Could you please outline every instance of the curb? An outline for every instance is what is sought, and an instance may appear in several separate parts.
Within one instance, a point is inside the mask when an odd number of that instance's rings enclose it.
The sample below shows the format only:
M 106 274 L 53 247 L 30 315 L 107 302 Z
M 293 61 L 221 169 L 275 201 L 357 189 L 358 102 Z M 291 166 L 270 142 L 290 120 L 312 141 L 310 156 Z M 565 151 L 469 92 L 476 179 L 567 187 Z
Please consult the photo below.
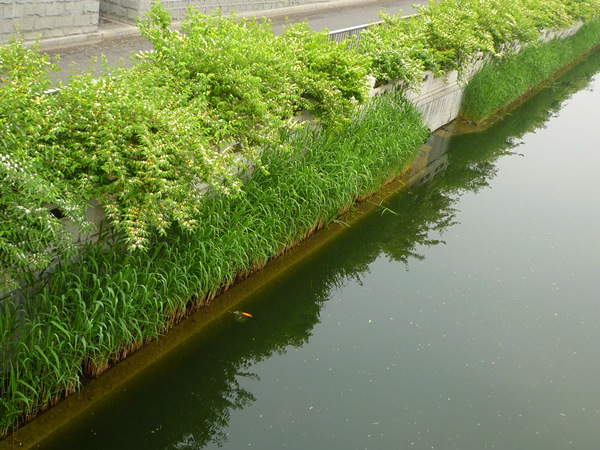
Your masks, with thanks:
M 46 50 L 57 47 L 68 46 L 83 45 L 109 39 L 124 37 L 141 36 L 140 31 L 136 26 L 123 23 L 121 27 L 98 31 L 90 33 L 66 36 L 62 37 L 45 39 L 39 41 L 40 49 Z M 314 11 L 323 11 L 354 6 L 367 6 L 373 4 L 377 4 L 380 0 L 336 0 L 332 1 L 295 6 L 249 12 L 236 13 L 238 18 L 265 17 L 271 19 L 284 17 Z M 175 29 L 181 29 L 182 22 L 174 22 L 172 28 Z M 33 45 L 33 42 L 29 42 L 25 45 Z M 225 17 L 231 14 L 224 14 Z

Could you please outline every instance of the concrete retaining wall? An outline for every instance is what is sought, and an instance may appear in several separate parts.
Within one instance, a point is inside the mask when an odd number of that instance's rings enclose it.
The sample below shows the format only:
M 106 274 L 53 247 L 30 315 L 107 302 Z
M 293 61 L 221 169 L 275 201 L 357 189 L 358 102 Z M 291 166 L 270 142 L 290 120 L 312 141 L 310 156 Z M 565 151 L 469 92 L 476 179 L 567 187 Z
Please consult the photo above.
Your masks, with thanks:
M 464 71 L 460 79 L 456 70 L 443 77 L 436 77 L 430 72 L 424 73 L 422 86 L 417 89 L 405 88 L 405 96 L 422 112 L 425 123 L 432 132 L 457 119 L 464 96 L 464 89 L 469 80 L 476 74 L 485 63 L 487 56 L 480 54 L 475 56 L 469 66 Z M 577 24 L 568 29 L 543 32 L 541 39 L 547 42 L 556 37 L 563 38 L 573 35 L 583 24 Z M 371 88 L 369 96 L 382 95 L 394 89 L 402 88 L 402 83 L 390 83 L 382 86 L 374 87 L 375 79 L 370 76 L 367 82 Z M 87 213 L 89 218 L 97 227 L 101 221 L 106 219 L 106 215 L 103 209 L 96 201 L 92 201 Z M 97 239 L 97 232 L 89 235 L 81 235 L 76 227 L 68 225 L 65 220 L 65 224 L 75 236 L 78 243 Z M 315 118 L 310 111 L 303 111 L 295 119 L 299 121 L 311 121 Z M 206 183 L 198 186 L 205 193 L 209 187 Z M 513 43 L 511 47 L 520 48 L 519 43 Z
M 30 41 L 39 38 L 44 39 L 95 32 L 98 28 L 100 0 L 0 0 L 0 43 L 7 42 L 19 31 L 24 40 Z
M 454 71 L 442 78 L 436 77 L 430 72 L 423 73 L 423 83 L 419 89 L 405 88 L 405 95 L 423 114 L 425 122 L 432 132 L 453 121 L 458 117 L 464 94 L 464 88 L 466 84 L 478 71 L 485 62 L 486 58 L 483 54 L 475 55 L 471 65 L 464 70 L 462 78 L 458 78 L 458 73 Z M 63 218 L 63 221 L 67 229 L 74 235 L 76 242 L 80 243 L 97 240 L 98 236 L 97 231 L 101 223 L 107 219 L 105 212 L 96 200 L 91 200 L 87 212 L 87 219 L 95 225 L 96 230 L 89 234 L 82 234 L 75 225 Z M 578 24 L 567 30 L 551 31 L 543 33 L 542 40 L 548 41 L 557 37 L 563 38 L 573 35 L 584 24 Z M 381 95 L 394 89 L 402 88 L 401 83 L 390 83 L 382 86 L 374 87 L 375 79 L 370 77 L 368 81 L 371 88 L 370 96 Z M 295 118 L 300 121 L 310 121 L 315 119 L 309 111 L 304 111 Z M 150 0 L 115 0 L 123 3 L 127 1 L 140 3 L 145 2 L 150 2 Z M 208 185 L 202 184 L 197 187 L 206 193 Z M 513 43 L 511 47 L 520 48 L 519 43 Z M 5 5 L 7 0 L 0 0 L 0 6 Z M 48 1 L 48 5 L 61 2 Z M 170 3 L 182 3 L 182 0 L 177 0 Z M 76 0 L 70 3 L 85 3 Z M 206 0 L 207 3 L 215 0 Z M 199 0 L 187 0 L 191 2 Z

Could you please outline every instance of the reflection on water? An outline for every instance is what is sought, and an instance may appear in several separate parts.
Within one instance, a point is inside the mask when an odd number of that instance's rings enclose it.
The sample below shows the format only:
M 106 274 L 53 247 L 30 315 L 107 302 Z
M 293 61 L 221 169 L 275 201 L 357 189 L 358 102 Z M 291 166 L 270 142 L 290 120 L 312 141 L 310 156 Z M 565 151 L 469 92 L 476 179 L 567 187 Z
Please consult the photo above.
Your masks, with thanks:
M 570 254 L 568 247 L 577 247 L 577 241 L 548 235 L 543 223 L 532 223 L 518 212 L 535 209 L 546 200 L 520 204 L 524 186 L 538 184 L 541 172 L 527 168 L 531 180 L 511 180 L 496 187 L 495 180 L 506 176 L 499 162 L 545 152 L 545 147 L 529 149 L 539 133 L 573 94 L 592 85 L 592 77 L 600 68 L 600 54 L 594 55 L 507 117 L 482 133 L 435 138 L 429 162 L 420 161 L 427 183 L 399 194 L 341 237 L 248 300 L 241 308 L 253 316 L 242 323 L 232 314 L 222 318 L 204 333 L 142 374 L 110 398 L 49 439 L 41 448 L 73 449 L 138 448 L 190 449 L 220 446 L 270 448 L 498 448 L 583 448 L 600 438 L 596 430 L 600 397 L 595 380 L 600 364 L 594 356 L 583 361 L 576 352 L 589 353 L 589 348 L 576 349 L 580 342 L 596 342 L 600 335 L 597 326 L 581 329 L 594 320 L 592 294 L 598 287 L 592 276 L 584 287 L 575 272 L 593 273 L 597 256 Z M 484 191 L 490 210 L 479 204 L 474 210 L 493 218 L 515 215 L 509 228 L 477 240 L 488 225 L 472 224 L 478 212 L 467 213 Z M 546 279 L 520 267 L 547 267 L 571 277 L 564 297 L 556 294 L 562 279 Z M 521 252 L 525 239 L 547 242 L 548 258 Z M 573 193 L 586 209 L 597 203 L 597 191 Z M 572 221 L 573 233 L 582 233 L 580 219 L 565 217 Z M 585 235 L 592 253 L 600 246 L 593 236 Z M 579 270 L 578 257 L 592 265 Z M 567 173 L 565 179 L 576 178 L 578 173 Z M 460 240 L 468 232 L 477 236 Z M 487 251 L 488 260 L 478 260 Z M 511 189 L 519 191 L 508 199 Z

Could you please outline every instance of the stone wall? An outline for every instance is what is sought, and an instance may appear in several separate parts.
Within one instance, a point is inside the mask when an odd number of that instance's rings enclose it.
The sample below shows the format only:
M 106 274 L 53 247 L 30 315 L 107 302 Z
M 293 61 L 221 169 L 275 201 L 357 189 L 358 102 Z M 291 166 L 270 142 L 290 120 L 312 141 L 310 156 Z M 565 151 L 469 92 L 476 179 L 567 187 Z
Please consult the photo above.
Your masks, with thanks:
M 98 30 L 100 0 L 0 0 L 0 43 L 7 42 L 19 31 L 24 40 L 30 41 L 38 38 L 45 39 L 94 32 Z
M 208 14 L 219 8 L 223 13 L 228 13 L 234 10 L 239 13 L 268 10 L 294 6 L 321 3 L 325 3 L 331 0 L 162 0 L 161 3 L 170 11 L 173 22 L 182 21 L 185 17 L 186 12 L 191 5 L 201 13 Z M 114 19 L 130 23 L 135 23 L 135 18 L 141 16 L 149 10 L 154 1 L 150 0 L 100 0 L 100 9 L 102 13 Z
M 149 10 L 151 5 L 151 0 L 100 0 L 100 10 L 102 14 L 122 22 L 135 23 L 136 18 Z M 163 3 L 167 8 L 167 3 L 173 3 L 165 1 Z

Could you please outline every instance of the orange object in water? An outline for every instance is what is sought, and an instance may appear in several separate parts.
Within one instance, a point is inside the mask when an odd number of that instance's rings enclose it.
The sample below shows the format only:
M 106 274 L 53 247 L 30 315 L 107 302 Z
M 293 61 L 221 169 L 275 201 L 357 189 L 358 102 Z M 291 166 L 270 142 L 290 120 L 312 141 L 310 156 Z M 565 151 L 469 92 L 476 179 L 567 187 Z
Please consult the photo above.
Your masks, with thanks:
M 246 322 L 248 319 L 253 317 L 251 313 L 240 311 L 231 311 L 234 316 L 236 321 L 242 323 Z

